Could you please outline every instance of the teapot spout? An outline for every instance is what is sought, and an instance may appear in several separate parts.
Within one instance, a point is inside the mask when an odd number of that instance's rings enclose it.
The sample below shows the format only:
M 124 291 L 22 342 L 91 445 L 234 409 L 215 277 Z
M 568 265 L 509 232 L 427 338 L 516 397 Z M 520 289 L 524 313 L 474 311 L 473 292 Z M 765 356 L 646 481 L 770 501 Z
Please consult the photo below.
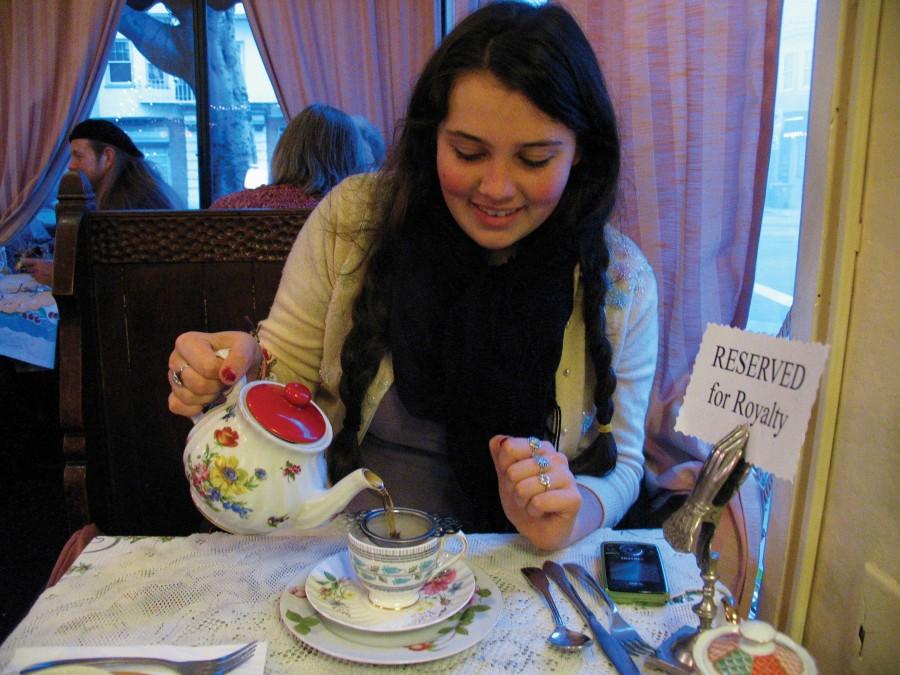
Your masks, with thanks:
M 383 480 L 374 472 L 366 468 L 360 468 L 346 476 L 333 486 L 310 497 L 292 517 L 292 526 L 302 530 L 314 528 L 322 524 L 343 508 L 358 494 L 365 489 L 371 489 L 380 492 L 384 489 Z

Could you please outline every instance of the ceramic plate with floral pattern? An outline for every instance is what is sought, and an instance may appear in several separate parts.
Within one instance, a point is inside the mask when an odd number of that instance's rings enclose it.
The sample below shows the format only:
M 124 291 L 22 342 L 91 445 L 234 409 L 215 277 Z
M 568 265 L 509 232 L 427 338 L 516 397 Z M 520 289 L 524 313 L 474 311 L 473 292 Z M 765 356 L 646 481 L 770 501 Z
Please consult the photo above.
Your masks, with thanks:
M 282 621 L 293 636 L 324 654 L 351 662 L 386 665 L 425 663 L 454 655 L 480 642 L 492 629 L 502 613 L 503 603 L 499 589 L 486 573 L 466 567 L 473 579 L 474 588 L 470 598 L 458 612 L 431 626 L 402 632 L 382 633 L 354 629 L 334 623 L 318 614 L 306 597 L 306 583 L 309 570 L 305 571 L 291 582 L 282 594 L 279 608 Z
M 305 588 L 307 599 L 316 611 L 330 621 L 353 629 L 379 633 L 389 633 L 424 628 L 440 622 L 462 609 L 472 596 L 475 588 L 474 576 L 470 568 L 462 560 L 452 565 L 424 585 L 416 603 L 404 609 L 394 610 L 377 607 L 369 601 L 366 589 L 361 585 L 351 565 L 347 551 L 341 551 L 315 565 L 306 579 Z

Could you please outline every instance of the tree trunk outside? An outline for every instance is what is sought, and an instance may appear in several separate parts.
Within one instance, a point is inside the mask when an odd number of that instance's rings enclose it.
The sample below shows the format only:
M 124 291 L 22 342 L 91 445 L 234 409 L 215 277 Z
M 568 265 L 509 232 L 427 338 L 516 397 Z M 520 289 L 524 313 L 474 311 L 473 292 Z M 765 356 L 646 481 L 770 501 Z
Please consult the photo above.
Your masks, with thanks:
M 208 79 L 210 104 L 212 189 L 212 199 L 244 188 L 245 175 L 255 155 L 255 148 L 252 136 L 251 113 L 238 45 L 235 39 L 233 9 L 220 12 L 207 9 Z

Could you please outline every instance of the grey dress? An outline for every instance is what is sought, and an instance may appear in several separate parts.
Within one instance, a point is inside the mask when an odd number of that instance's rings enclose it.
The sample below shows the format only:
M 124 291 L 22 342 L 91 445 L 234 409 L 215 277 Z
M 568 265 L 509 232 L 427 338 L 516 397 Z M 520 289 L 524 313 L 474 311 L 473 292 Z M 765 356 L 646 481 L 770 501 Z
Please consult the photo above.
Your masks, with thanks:
M 377 473 L 383 480 L 396 506 L 415 508 L 441 516 L 453 516 L 464 522 L 471 522 L 470 502 L 458 482 L 448 460 L 448 451 L 443 426 L 435 422 L 414 417 L 405 408 L 393 385 L 381 401 L 360 447 L 361 465 Z M 349 512 L 381 507 L 381 498 L 373 492 L 363 491 L 346 507 Z

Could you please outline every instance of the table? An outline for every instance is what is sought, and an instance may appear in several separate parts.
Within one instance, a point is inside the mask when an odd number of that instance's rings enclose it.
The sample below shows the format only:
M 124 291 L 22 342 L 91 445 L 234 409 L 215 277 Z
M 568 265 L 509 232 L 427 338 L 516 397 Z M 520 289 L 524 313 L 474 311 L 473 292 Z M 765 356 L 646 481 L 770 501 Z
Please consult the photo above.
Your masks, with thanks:
M 268 641 L 267 673 L 337 673 L 398 671 L 472 673 L 582 673 L 615 672 L 596 646 L 574 655 L 553 650 L 545 640 L 552 627 L 551 614 L 518 570 L 525 565 L 540 566 L 545 559 L 578 562 L 594 572 L 600 545 L 605 540 L 642 540 L 659 544 L 673 595 L 701 586 L 693 556 L 674 552 L 658 530 L 614 531 L 600 529 L 572 547 L 547 555 L 517 535 L 469 534 L 469 562 L 490 576 L 502 593 L 504 609 L 494 629 L 478 645 L 449 658 L 407 666 L 365 666 L 325 656 L 294 638 L 281 623 L 278 609 L 281 593 L 300 572 L 344 547 L 345 538 L 338 522 L 303 536 L 238 536 L 221 533 L 199 534 L 178 538 L 98 536 L 89 544 L 59 583 L 43 592 L 25 618 L 0 647 L 0 664 L 9 664 L 16 647 L 61 645 L 177 644 L 184 645 L 223 644 L 257 639 Z M 622 607 L 622 612 L 651 644 L 657 644 L 686 623 L 697 625 L 688 600 L 661 608 Z M 568 625 L 585 627 L 569 603 L 554 587 L 554 595 Z M 608 615 L 586 591 L 583 596 L 607 626 Z
M 57 329 L 59 317 L 56 303 L 49 286 L 39 283 L 28 273 L 0 274 L 0 354 L 27 363 L 45 368 L 54 368 Z

